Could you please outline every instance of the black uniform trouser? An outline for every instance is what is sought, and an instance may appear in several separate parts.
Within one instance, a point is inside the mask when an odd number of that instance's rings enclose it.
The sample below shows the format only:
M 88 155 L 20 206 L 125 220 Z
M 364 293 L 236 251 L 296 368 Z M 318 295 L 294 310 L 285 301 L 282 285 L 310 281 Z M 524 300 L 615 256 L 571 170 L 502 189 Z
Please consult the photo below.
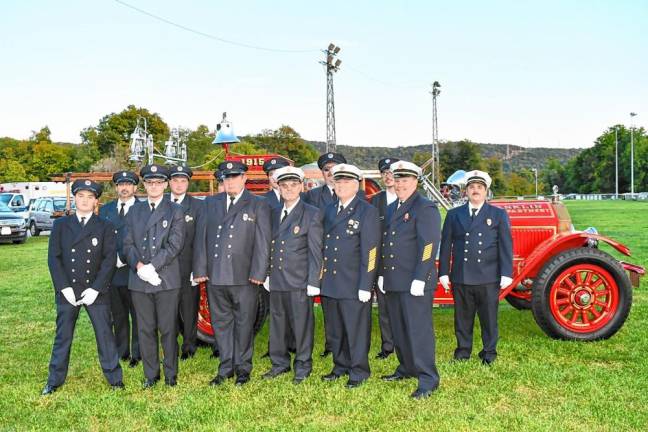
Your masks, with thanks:
M 58 387 L 64 383 L 68 371 L 70 352 L 77 320 L 81 307 L 76 307 L 66 302 L 56 305 L 57 316 L 56 321 L 56 332 L 49 365 L 49 373 L 47 384 Z M 105 377 L 112 386 L 122 381 L 122 370 L 119 363 L 119 357 L 116 349 L 114 336 L 111 326 L 110 304 L 95 304 L 85 307 L 94 330 L 98 354 L 100 364 Z
M 437 389 L 440 379 L 435 361 L 435 339 L 432 316 L 432 308 L 433 296 L 432 291 L 425 291 L 423 296 L 412 296 L 409 291 L 397 292 L 390 291 L 386 293 L 387 303 L 396 351 L 399 363 L 395 373 L 402 376 L 418 378 L 418 388 L 424 391 Z
M 184 353 L 194 353 L 197 348 L 197 329 L 198 313 L 200 294 L 199 285 L 193 286 L 189 279 L 190 273 L 182 274 L 182 285 L 180 290 L 179 309 L 179 317 L 181 325 L 181 332 L 183 339 L 181 350 Z
M 136 314 L 129 289 L 127 285 L 123 286 L 112 286 L 110 290 L 110 304 L 112 315 L 112 323 L 114 332 L 118 355 L 123 358 L 130 357 L 136 359 L 140 359 L 139 339 L 138 341 Z
M 330 318 L 328 320 L 327 305 L 330 304 L 325 301 L 323 296 L 320 296 L 320 305 L 322 309 L 324 336 L 324 351 L 332 351 L 330 339 L 330 331 L 329 327 L 331 324 Z
M 333 372 L 338 375 L 349 374 L 349 379 L 360 381 L 367 379 L 370 374 L 370 369 L 368 359 L 371 337 L 371 302 L 364 303 L 354 299 L 336 299 L 322 296 L 322 303 L 326 304 L 325 311 L 328 323 L 327 332 L 330 342 L 334 365 Z
M 394 345 L 387 305 L 387 301 L 385 295 L 376 287 L 375 291 L 376 293 L 379 313 L 378 316 L 379 326 L 381 334 L 381 350 L 385 352 L 394 352 Z
M 135 291 L 130 292 L 137 312 L 139 338 L 144 374 L 147 379 L 151 380 L 160 379 L 160 367 L 158 337 L 159 332 L 164 358 L 163 357 L 164 376 L 166 381 L 177 379 L 178 368 L 177 315 L 180 289 L 172 289 L 151 293 L 146 293 Z
M 305 289 L 296 291 L 270 291 L 270 325 L 269 352 L 272 365 L 274 370 L 286 369 L 290 367 L 290 358 L 288 333 L 294 335 L 295 349 L 294 369 L 296 377 L 305 377 L 311 374 L 312 368 L 312 357 L 314 333 L 313 299 L 307 296 Z
M 498 338 L 498 325 L 497 320 L 500 288 L 498 283 L 481 285 L 471 285 L 453 284 L 455 334 L 457 341 L 457 347 L 453 356 L 458 359 L 468 359 L 472 353 L 473 333 L 475 314 L 478 315 L 481 329 L 483 348 L 479 355 L 481 359 L 491 362 L 497 357 L 496 347 Z
M 295 342 L 295 336 L 290 326 L 286 326 L 286 331 L 285 338 L 287 342 L 288 349 L 291 353 L 296 351 Z M 270 299 L 270 293 L 266 290 L 262 288 L 262 295 L 264 299 L 266 305 L 270 305 L 271 300 Z M 268 354 L 270 351 L 270 340 L 268 340 Z
M 240 376 L 251 374 L 254 342 L 254 324 L 256 319 L 258 304 L 258 286 L 250 283 L 245 285 L 208 285 L 208 293 L 211 321 L 212 326 L 220 354 L 220 361 L 218 375 L 225 377 L 231 377 L 235 373 Z

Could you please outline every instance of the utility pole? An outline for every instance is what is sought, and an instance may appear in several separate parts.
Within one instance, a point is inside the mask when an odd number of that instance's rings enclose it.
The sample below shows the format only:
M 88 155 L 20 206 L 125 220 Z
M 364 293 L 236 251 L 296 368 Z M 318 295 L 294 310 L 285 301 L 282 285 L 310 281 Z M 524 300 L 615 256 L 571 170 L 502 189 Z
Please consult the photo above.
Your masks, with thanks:
M 432 85 L 431 84 L 432 90 L 429 92 L 432 97 L 432 153 L 431 176 L 431 181 L 435 186 L 439 186 L 440 182 L 440 165 L 439 154 L 438 131 L 437 101 L 437 98 L 441 92 L 440 88 L 441 86 L 438 81 L 434 81 Z
M 615 127 L 615 199 L 618 199 L 618 192 L 619 194 L 618 187 L 618 127 Z
M 631 121 L 631 163 L 630 161 L 631 169 L 631 195 L 634 196 L 634 138 L 633 134 L 634 130 L 634 117 L 638 114 L 631 111 L 630 115 Z
M 341 63 L 340 59 L 335 59 L 341 48 L 332 43 L 330 43 L 327 49 L 321 51 L 326 55 L 326 61 L 320 61 L 320 63 L 326 67 L 327 83 L 327 105 L 326 109 L 327 113 L 327 127 L 326 152 L 334 152 L 336 148 L 335 108 L 334 101 L 333 73 L 338 71 Z

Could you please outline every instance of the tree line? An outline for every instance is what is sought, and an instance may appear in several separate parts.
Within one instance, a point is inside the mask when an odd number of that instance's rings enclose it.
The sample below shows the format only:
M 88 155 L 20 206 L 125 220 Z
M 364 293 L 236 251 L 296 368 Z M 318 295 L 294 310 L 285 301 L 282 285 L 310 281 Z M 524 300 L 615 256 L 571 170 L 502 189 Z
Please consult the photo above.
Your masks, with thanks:
M 51 176 L 67 172 L 113 171 L 120 169 L 136 169 L 134 163 L 129 161 L 130 147 L 130 135 L 136 127 L 138 118 L 147 119 L 147 128 L 158 148 L 169 137 L 170 128 L 160 115 L 147 109 L 130 105 L 120 112 L 108 114 L 80 132 L 81 144 L 59 143 L 52 142 L 50 129 L 45 125 L 28 139 L 0 138 L 0 182 L 47 181 Z M 614 163 L 615 144 L 618 139 L 619 181 L 619 193 L 626 192 L 630 186 L 630 130 L 622 125 L 616 125 L 609 128 L 595 140 L 593 147 L 586 149 L 567 160 L 568 151 L 558 152 L 556 158 L 549 158 L 537 174 L 539 194 L 549 194 L 553 185 L 557 185 L 562 193 L 614 193 L 615 178 Z M 493 191 L 495 195 L 534 195 L 536 175 L 531 168 L 515 168 L 496 153 L 480 151 L 480 145 L 468 140 L 440 145 L 440 178 L 446 178 L 458 169 L 483 169 L 493 177 Z M 304 140 L 296 130 L 286 124 L 274 129 L 266 129 L 257 134 L 241 137 L 241 142 L 231 146 L 231 152 L 243 154 L 278 153 L 291 159 L 299 166 L 315 161 L 322 150 L 322 144 Z M 192 129 L 181 129 L 180 134 L 187 144 L 189 166 L 202 170 L 213 170 L 224 158 L 222 147 L 212 145 L 213 135 L 205 124 Z M 389 148 L 339 146 L 350 162 L 358 164 L 362 168 L 374 168 L 379 158 L 389 155 L 411 160 L 420 165 L 430 158 L 430 152 L 422 150 L 425 146 Z M 648 191 L 648 136 L 643 128 L 634 129 L 635 191 Z

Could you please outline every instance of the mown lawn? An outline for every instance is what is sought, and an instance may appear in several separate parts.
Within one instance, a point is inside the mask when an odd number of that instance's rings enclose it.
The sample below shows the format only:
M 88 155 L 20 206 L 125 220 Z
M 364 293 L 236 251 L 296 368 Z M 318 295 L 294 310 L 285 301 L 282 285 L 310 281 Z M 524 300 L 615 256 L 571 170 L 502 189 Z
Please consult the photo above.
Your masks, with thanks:
M 551 340 L 537 327 L 530 312 L 517 311 L 503 301 L 500 314 L 501 338 L 498 363 L 487 369 L 476 360 L 458 364 L 450 364 L 454 343 L 451 308 L 434 309 L 437 344 L 437 359 L 442 381 L 440 391 L 425 401 L 413 401 L 408 397 L 416 382 L 382 383 L 378 376 L 392 372 L 397 364 L 394 355 L 385 361 L 371 360 L 373 377 L 360 389 L 345 390 L 344 379 L 332 384 L 321 383 L 319 376 L 331 370 L 331 359 L 314 358 L 314 375 L 301 386 L 293 386 L 289 375 L 269 382 L 259 378 L 270 367 L 269 360 L 260 358 L 267 348 L 267 325 L 256 339 L 255 367 L 252 382 L 240 389 L 230 383 L 217 389 L 206 386 L 216 371 L 217 361 L 209 358 L 209 349 L 201 349 L 195 358 L 180 364 L 179 386 L 171 389 L 161 385 L 151 391 L 141 391 L 142 368 L 125 369 L 126 392 L 110 392 L 98 365 L 93 333 L 86 313 L 81 315 L 72 352 L 69 375 L 65 386 L 49 398 L 38 395 L 46 380 L 55 316 L 51 284 L 46 265 L 47 238 L 33 238 L 23 245 L 0 245 L 0 430 L 50 429 L 55 430 L 249 430 L 319 430 L 327 428 L 349 430 L 648 430 L 648 296 L 645 285 L 635 292 L 633 310 L 625 326 L 610 340 L 593 343 L 577 343 Z M 648 204 L 628 202 L 567 202 L 576 228 L 597 227 L 601 233 L 629 245 L 634 253 L 630 261 L 648 267 Z M 316 354 L 322 350 L 321 311 L 317 309 Z M 377 321 L 374 326 L 372 356 L 380 349 Z

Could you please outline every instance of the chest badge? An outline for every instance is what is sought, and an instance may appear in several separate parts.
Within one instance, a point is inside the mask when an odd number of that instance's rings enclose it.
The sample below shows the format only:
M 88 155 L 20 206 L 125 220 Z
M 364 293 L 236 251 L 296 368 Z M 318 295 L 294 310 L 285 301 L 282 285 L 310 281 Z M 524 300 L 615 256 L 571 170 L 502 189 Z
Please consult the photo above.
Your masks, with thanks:
M 296 235 L 300 232 L 300 228 L 297 224 L 293 229 L 294 236 L 295 235 Z
M 98 244 L 98 239 L 96 238 L 92 238 L 91 242 L 94 247 L 95 245 L 95 248 Z
M 186 215 L 185 218 L 186 223 L 188 223 L 192 221 L 193 221 L 193 217 L 189 216 L 191 215 Z
M 242 217 L 243 221 L 248 221 L 249 217 L 247 213 L 244 213 Z
M 408 222 L 410 218 L 410 217 L 409 213 L 406 213 L 403 218 L 404 222 Z
M 167 220 L 163 220 L 162 224 L 163 228 L 167 228 L 168 224 L 168 221 Z
M 489 218 L 487 218 L 486 222 L 488 226 L 491 226 L 492 224 L 492 220 Z

